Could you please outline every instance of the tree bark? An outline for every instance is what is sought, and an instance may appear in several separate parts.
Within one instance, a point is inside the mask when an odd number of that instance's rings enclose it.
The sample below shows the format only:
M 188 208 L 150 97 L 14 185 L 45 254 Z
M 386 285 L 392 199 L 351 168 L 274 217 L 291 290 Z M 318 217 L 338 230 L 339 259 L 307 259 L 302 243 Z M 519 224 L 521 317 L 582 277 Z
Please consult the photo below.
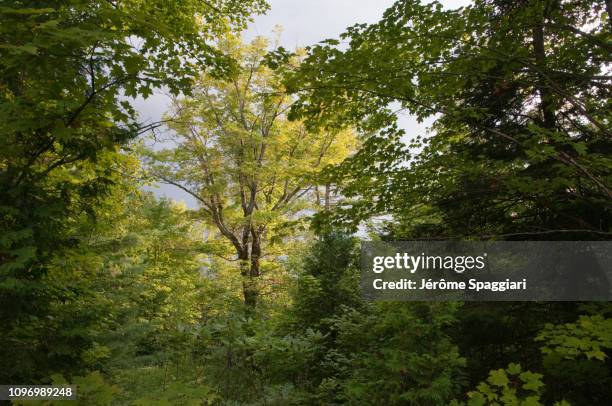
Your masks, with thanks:
M 245 303 L 249 309 L 254 309 L 257 305 L 260 293 L 259 285 L 260 269 L 261 245 L 261 233 L 254 229 L 251 229 L 251 240 L 243 249 L 238 252 L 238 256 L 240 261 L 241 271 L 241 275 L 243 279 L 243 295 Z
M 540 19 L 533 28 L 532 38 L 536 65 L 538 68 L 539 83 L 536 85 L 541 99 L 540 107 L 542 111 L 544 127 L 548 129 L 552 129 L 556 127 L 556 121 L 553 102 L 551 93 L 545 83 L 544 72 L 546 68 L 545 40 L 544 31 L 544 16 L 541 16 Z
M 606 0 L 606 11 L 608 15 L 608 19 L 611 31 L 612 29 L 612 0 Z

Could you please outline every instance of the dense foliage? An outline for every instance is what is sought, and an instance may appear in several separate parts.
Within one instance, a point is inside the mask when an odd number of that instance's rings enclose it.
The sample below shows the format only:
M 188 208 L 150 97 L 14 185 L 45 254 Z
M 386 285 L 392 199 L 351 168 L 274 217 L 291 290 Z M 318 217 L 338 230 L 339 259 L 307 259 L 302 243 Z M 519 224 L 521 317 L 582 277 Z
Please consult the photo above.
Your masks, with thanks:
M 293 54 L 260 38 L 244 44 L 236 32 L 266 6 L 261 0 L 161 1 L 0 1 L 0 287 L 0 384 L 76 384 L 81 405 L 336 405 L 608 405 L 612 399 L 612 307 L 608 302 L 500 303 L 366 302 L 359 287 L 359 243 L 354 231 L 368 222 L 369 239 L 417 239 L 608 240 L 612 235 L 611 87 L 610 66 L 611 35 L 610 2 L 581 0 L 480 0 L 455 11 L 413 0 L 397 0 L 378 23 L 350 26 L 339 40 L 329 40 Z M 162 87 L 173 94 L 173 106 L 162 123 L 139 123 L 131 101 Z M 195 209 L 144 192 L 151 181 L 171 183 L 197 199 Z M 434 122 L 428 137 L 407 133 L 397 125 L 397 109 Z M 163 125 L 169 138 L 160 146 L 140 137 Z
M 395 214 L 402 224 L 395 232 L 406 236 L 449 237 L 523 233 L 522 237 L 562 238 L 555 231 L 580 230 L 569 237 L 597 238 L 610 230 L 610 75 L 610 28 L 604 2 L 582 1 L 475 2 L 473 6 L 456 10 L 444 10 L 437 3 L 426 4 L 408 0 L 395 2 L 378 24 L 351 27 L 342 37 L 350 46 L 343 52 L 335 40 L 314 47 L 298 71 L 288 79 L 288 86 L 302 96 L 293 114 L 310 118 L 315 125 L 357 124 L 370 131 L 379 131 L 355 157 L 345 163 L 337 176 L 350 179 L 343 193 L 356 199 L 341 219 L 351 222 L 378 213 Z M 435 116 L 434 135 L 425 141 L 395 128 L 396 113 L 394 102 L 420 119 Z M 407 147 L 396 141 L 405 135 L 413 142 Z M 416 156 L 409 156 L 409 147 L 423 148 Z
M 232 27 L 241 28 L 252 13 L 263 9 L 265 3 L 258 1 L 235 2 L 221 0 L 208 3 L 155 1 L 26 1 L 0 1 L 0 132 L 2 139 L 0 154 L 0 318 L 4 333 L 0 337 L 0 359 L 20 359 L 19 366 L 46 364 L 41 361 L 52 348 L 45 340 L 51 302 L 62 299 L 64 288 L 51 289 L 42 281 L 55 257 L 62 257 L 64 248 L 78 245 L 80 237 L 75 231 L 80 217 L 94 214 L 93 207 L 120 177 L 116 173 L 123 159 L 118 153 L 120 147 L 146 129 L 137 123 L 134 111 L 126 97 L 149 96 L 155 87 L 165 86 L 172 92 L 188 91 L 194 77 L 204 70 L 219 76 L 232 68 L 231 59 L 211 45 L 211 41 Z M 16 368 L 1 368 L 0 377 L 3 382 L 38 379 L 47 372 L 43 367 L 16 373 Z

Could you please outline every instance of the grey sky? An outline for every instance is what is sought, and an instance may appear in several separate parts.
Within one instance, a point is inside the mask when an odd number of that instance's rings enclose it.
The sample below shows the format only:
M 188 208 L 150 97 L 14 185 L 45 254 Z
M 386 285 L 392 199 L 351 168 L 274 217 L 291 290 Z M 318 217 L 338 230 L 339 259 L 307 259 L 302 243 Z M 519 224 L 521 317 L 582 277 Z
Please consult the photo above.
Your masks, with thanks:
M 275 25 L 282 26 L 281 45 L 291 50 L 297 47 L 313 44 L 328 38 L 336 38 L 349 26 L 359 23 L 373 23 L 379 20 L 385 10 L 395 2 L 392 0 L 268 0 L 271 8 L 266 15 L 256 17 L 244 34 L 245 40 L 249 40 L 259 35 L 272 37 Z M 146 100 L 140 99 L 136 101 L 136 106 L 142 120 L 151 121 L 158 121 L 169 106 L 169 98 L 158 92 Z M 160 185 L 152 190 L 159 196 L 164 196 L 183 201 L 190 207 L 196 207 L 195 200 L 187 194 L 174 187 L 167 185 Z M 399 120 L 401 127 L 405 129 L 409 137 L 418 134 L 423 134 L 429 123 L 418 124 L 413 118 L 407 115 L 402 115 Z M 441 3 L 448 8 L 457 8 L 468 4 L 469 0 L 442 0 Z

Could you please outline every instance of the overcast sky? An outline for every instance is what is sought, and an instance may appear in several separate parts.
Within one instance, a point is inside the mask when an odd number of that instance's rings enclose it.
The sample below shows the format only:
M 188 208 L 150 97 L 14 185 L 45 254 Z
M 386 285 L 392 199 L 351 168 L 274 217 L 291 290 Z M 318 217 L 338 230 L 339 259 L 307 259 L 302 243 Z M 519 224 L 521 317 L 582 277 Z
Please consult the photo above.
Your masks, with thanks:
M 271 7 L 266 15 L 256 16 L 245 33 L 245 40 L 249 40 L 259 35 L 264 36 L 272 36 L 276 24 L 282 26 L 281 45 L 290 50 L 300 47 L 313 44 L 328 38 L 336 38 L 349 26 L 359 23 L 374 23 L 380 19 L 385 9 L 393 4 L 394 0 L 267 0 Z M 158 93 L 145 100 L 137 100 L 136 105 L 142 121 L 157 121 L 168 108 L 169 100 L 164 94 Z M 196 207 L 194 199 L 185 193 L 172 186 L 162 185 L 153 189 L 155 194 L 185 201 L 189 207 Z M 409 136 L 424 133 L 428 123 L 418 124 L 411 116 L 404 115 L 398 120 Z M 468 4 L 469 0 L 442 0 L 441 3 L 447 8 L 457 8 Z

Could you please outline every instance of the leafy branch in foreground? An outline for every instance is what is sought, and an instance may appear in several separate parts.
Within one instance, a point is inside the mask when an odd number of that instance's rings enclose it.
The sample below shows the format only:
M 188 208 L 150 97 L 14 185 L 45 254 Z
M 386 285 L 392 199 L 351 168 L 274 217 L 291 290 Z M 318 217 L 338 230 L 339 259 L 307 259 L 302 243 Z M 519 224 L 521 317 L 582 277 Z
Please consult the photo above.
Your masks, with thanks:
M 67 248 L 79 243 L 72 230 L 84 213 L 94 217 L 96 206 L 109 192 L 111 186 L 122 181 L 109 169 L 124 160 L 118 150 L 142 131 L 129 98 L 148 97 L 155 88 L 166 87 L 173 93 L 187 92 L 202 68 L 216 75 L 228 74 L 233 66 L 232 60 L 209 43 L 225 31 L 243 28 L 251 13 L 262 11 L 267 7 L 262 0 L 237 1 L 212 0 L 205 4 L 196 0 L 176 2 L 162 0 L 144 1 L 0 1 L 0 137 L 3 143 L 0 152 L 0 317 L 5 333 L 0 337 L 1 359 L 13 356 L 11 343 L 45 335 L 44 331 L 24 331 L 20 326 L 47 316 L 54 294 L 41 280 L 48 271 L 51 259 Z M 44 371 L 20 371 L 23 375 L 3 368 L 0 374 L 3 382 L 35 382 Z M 26 359 L 39 357 L 47 352 L 42 339 L 17 356 Z
M 314 125 L 332 126 L 357 125 L 373 135 L 361 151 L 341 165 L 336 176 L 348 182 L 342 191 L 347 203 L 330 219 L 352 224 L 376 214 L 393 215 L 397 223 L 387 231 L 406 237 L 504 235 L 512 233 L 572 229 L 607 233 L 612 222 L 610 208 L 612 177 L 610 113 L 609 36 L 609 2 L 535 0 L 517 3 L 483 0 L 456 10 L 443 9 L 437 1 L 427 4 L 411 0 L 400 0 L 387 10 L 379 23 L 350 26 L 340 39 L 350 44 L 344 50 L 335 39 L 312 47 L 302 65 L 287 74 L 286 86 L 300 96 L 291 113 Z M 421 119 L 435 118 L 432 135 L 425 141 L 396 127 L 397 105 Z M 581 238 L 589 235 L 578 232 L 558 238 Z

